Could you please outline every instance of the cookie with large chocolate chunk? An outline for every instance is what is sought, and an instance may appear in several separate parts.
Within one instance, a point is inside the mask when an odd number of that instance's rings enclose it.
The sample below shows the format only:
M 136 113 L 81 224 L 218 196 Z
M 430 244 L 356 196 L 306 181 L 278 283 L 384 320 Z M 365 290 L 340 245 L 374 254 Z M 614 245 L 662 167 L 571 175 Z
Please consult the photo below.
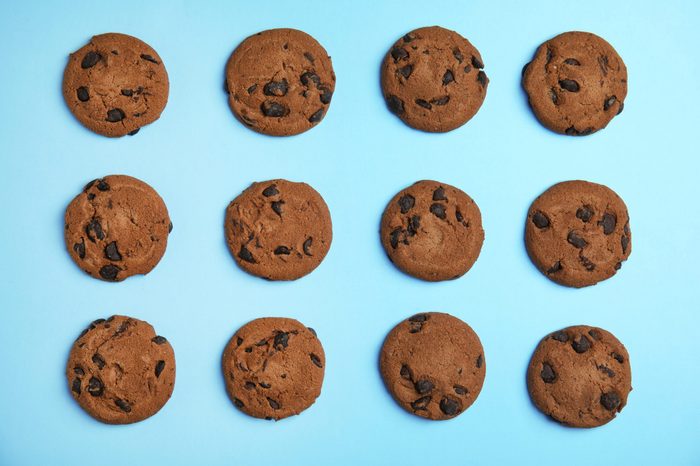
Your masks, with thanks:
M 631 390 L 631 371 L 628 353 L 620 341 L 608 331 L 594 327 L 581 325 L 566 328 L 547 335 L 538 345 L 531 359 L 527 373 L 527 383 L 531 399 L 538 409 L 560 423 L 574 427 L 596 427 L 611 421 L 626 405 L 628 395 Z
M 558 183 L 551 187 L 537 198 L 530 207 L 525 228 L 525 244 L 531 260 L 546 277 L 559 284 L 572 287 L 581 287 L 593 285 L 614 275 L 631 253 L 631 234 L 627 209 L 623 201 L 614 191 L 603 185 L 578 180 Z
M 229 95 L 229 104 L 235 116 L 246 126 L 260 133 L 277 136 L 287 136 L 301 133 L 317 125 L 327 114 L 335 87 L 335 77 L 331 60 L 326 51 L 313 37 L 301 31 L 293 29 L 273 29 L 258 33 L 247 38 L 234 50 L 227 64 L 225 87 Z
M 537 50 L 533 59 L 523 70 L 522 85 L 528 96 L 529 103 L 538 120 L 546 127 L 556 132 L 569 135 L 588 135 L 603 128 L 617 115 L 622 111 L 627 92 L 627 72 L 625 64 L 612 46 L 602 38 L 591 33 L 574 31 L 561 34 L 543 43 Z
M 477 205 L 467 194 L 455 187 L 435 181 L 423 180 L 416 183 L 398 193 L 388 204 L 383 214 L 380 232 L 382 244 L 390 260 L 402 271 L 417 278 L 429 281 L 440 281 L 458 278 L 466 273 L 478 258 L 484 238 L 480 211 Z
M 143 420 L 153 415 L 161 409 L 171 396 L 175 381 L 175 359 L 173 349 L 165 337 L 156 334 L 152 326 L 146 322 L 134 318 L 116 315 L 106 319 L 95 320 L 75 341 L 70 352 L 66 372 L 69 389 L 73 397 L 86 412 L 99 421 L 111 424 L 128 424 Z
M 329 209 L 320 194 L 307 184 L 277 179 L 268 181 L 254 183 L 231 202 L 226 210 L 225 233 L 228 246 L 233 257 L 240 267 L 248 273 L 271 280 L 295 280 L 313 271 L 325 257 L 330 247 L 332 239 L 332 224 Z
M 77 51 L 71 54 L 64 72 L 63 85 L 63 94 L 65 101 L 73 115 L 88 129 L 108 137 L 117 137 L 136 134 L 140 128 L 153 122 L 159 118 L 167 103 L 169 90 L 168 74 L 159 55 L 147 44 L 132 36 L 116 33 L 108 33 L 92 37 L 89 43 Z
M 222 366 L 227 391 L 235 406 L 250 416 L 272 420 L 277 420 L 298 414 L 312 405 L 321 393 L 325 367 L 325 356 L 322 346 L 313 329 L 306 327 L 296 320 L 288 318 L 259 318 L 248 323 L 239 329 L 230 340 L 223 353 Z
M 154 268 L 165 253 L 168 237 L 172 227 L 166 206 L 156 191 L 147 184 L 133 177 L 122 175 L 111 175 L 90 182 L 70 203 L 65 212 L 65 243 L 71 257 L 78 266 L 93 277 L 107 281 L 121 281 L 135 274 L 146 274 Z
M 385 340 L 380 355 L 380 371 L 386 387 L 400 406 L 410 413 L 433 420 L 442 420 L 455 417 L 469 408 L 479 395 L 483 385 L 486 369 L 483 347 L 476 333 L 466 323 L 446 313 L 430 312 L 415 315 L 401 322 L 390 331 Z
M 478 50 L 466 39 L 457 33 L 437 26 L 416 29 L 403 36 L 389 50 L 382 64 L 381 79 L 383 94 L 389 109 L 411 127 L 428 132 L 448 132 L 464 124 L 476 114 L 484 101 L 489 81 L 483 69 L 484 63 Z

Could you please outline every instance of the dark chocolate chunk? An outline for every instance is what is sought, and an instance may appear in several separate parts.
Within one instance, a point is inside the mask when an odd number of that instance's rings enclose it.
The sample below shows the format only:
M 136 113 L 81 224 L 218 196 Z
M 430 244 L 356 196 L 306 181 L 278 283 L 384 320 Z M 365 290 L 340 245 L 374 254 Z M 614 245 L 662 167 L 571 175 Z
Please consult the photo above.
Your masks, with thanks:
M 589 222 L 593 216 L 594 214 L 593 210 L 588 206 L 584 206 L 580 208 L 579 208 L 576 213 L 576 217 L 585 223 Z
M 610 355 L 619 363 L 624 363 L 624 357 L 621 355 L 615 352 L 614 352 Z
M 457 61 L 461 64 L 463 62 L 464 58 L 461 52 L 458 48 L 454 48 L 452 51 L 453 55 Z
M 413 66 L 410 64 L 398 69 L 398 71 L 405 79 L 409 78 L 413 70 Z
M 332 92 L 329 87 L 323 86 L 319 86 L 318 89 L 322 92 L 319 96 L 320 102 L 326 105 L 330 103 L 332 99 Z
M 88 384 L 87 390 L 90 395 L 94 397 L 102 396 L 104 390 L 104 386 L 101 380 L 95 377 L 91 377 Z
M 264 197 L 270 197 L 279 194 L 279 192 L 275 184 L 272 184 L 264 189 L 262 193 Z
M 605 373 L 608 377 L 612 378 L 615 376 L 615 372 L 606 366 L 602 365 L 598 365 L 597 367 L 601 372 Z
M 431 396 L 424 396 L 410 403 L 413 410 L 424 410 L 430 402 L 432 398 Z
M 433 201 L 446 201 L 447 199 L 444 188 L 441 186 L 434 190 L 433 195 L 432 197 Z
M 468 393 L 468 389 L 466 387 L 459 385 L 454 385 L 453 390 L 454 388 L 455 393 L 459 395 L 464 395 Z
M 580 66 L 580 62 L 574 58 L 568 58 L 564 60 L 564 63 L 569 65 L 576 66 Z
M 159 335 L 152 338 L 151 341 L 156 344 L 159 345 L 163 344 L 167 342 L 167 339 L 164 337 Z
M 235 406 L 239 408 L 243 408 L 244 407 L 244 403 L 239 399 L 234 397 L 233 402 Z
M 556 261 L 549 269 L 547 269 L 546 273 L 549 274 L 555 273 L 563 269 L 563 267 L 560 261 Z
M 77 377 L 73 379 L 72 385 L 71 387 L 72 391 L 79 395 L 81 394 L 81 380 Z
M 619 395 L 615 392 L 608 392 L 602 394 L 600 398 L 600 402 L 603 406 L 603 407 L 609 411 L 614 411 L 620 406 L 621 402 Z
M 101 224 L 98 219 L 92 219 L 90 223 L 86 227 L 86 232 L 88 239 L 94 243 L 96 239 L 103 240 L 105 237 L 104 232 L 102 229 Z
M 621 245 L 623 254 L 626 253 L 627 249 L 629 245 L 629 237 L 625 236 L 622 236 L 621 239 Z
M 81 62 L 81 69 L 87 69 L 92 67 L 100 61 L 102 57 L 99 53 L 94 51 L 89 51 L 83 58 Z
M 407 231 L 409 236 L 415 236 L 418 232 L 418 230 L 420 226 L 420 216 L 416 215 L 413 215 L 409 220 Z
M 313 237 L 308 237 L 304 242 L 302 247 L 303 249 L 304 254 L 308 256 L 312 256 L 310 249 L 313 241 Z
M 415 103 L 420 106 L 429 110 L 432 109 L 432 104 L 422 99 L 415 99 Z
M 477 368 L 481 368 L 483 364 L 483 355 L 481 354 L 477 357 L 476 362 L 476 366 Z
M 116 109 L 112 109 L 108 110 L 107 115 L 106 121 L 111 122 L 117 122 L 121 121 L 125 118 L 125 114 L 121 109 L 115 108 Z
M 481 87 L 486 87 L 488 83 L 488 79 L 486 73 L 480 70 L 477 75 L 477 81 L 483 86 Z
M 541 372 L 540 375 L 543 381 L 544 382 L 550 384 L 554 382 L 556 380 L 557 376 L 551 365 L 547 363 L 543 363 L 543 367 Z
M 287 94 L 289 86 L 287 80 L 283 78 L 281 81 L 271 81 L 265 84 L 263 88 L 263 93 L 268 96 L 275 96 L 279 97 L 284 96 Z
M 472 56 L 471 58 L 471 62 L 473 67 L 479 69 L 483 69 L 484 67 L 484 65 L 482 61 L 478 58 L 476 56 Z
M 394 62 L 396 62 L 401 59 L 405 59 L 408 58 L 409 54 L 408 53 L 404 48 L 400 47 L 394 47 L 391 51 L 391 55 L 394 60 Z
M 452 416 L 457 414 L 460 410 L 460 406 L 459 402 L 451 398 L 445 397 L 440 400 L 439 406 L 441 410 L 445 415 Z
M 313 64 L 315 61 L 315 59 L 313 55 L 309 52 L 304 52 L 303 54 L 305 58 Z
M 313 364 L 320 368 L 322 368 L 322 363 L 319 357 L 316 355 L 312 353 L 310 354 L 310 358 Z
M 78 255 L 80 259 L 84 259 L 85 257 L 86 251 L 85 247 L 84 238 L 81 238 L 81 242 L 80 243 L 76 243 L 73 245 L 73 249 Z
M 445 208 L 442 204 L 436 203 L 435 203 L 430 206 L 430 212 L 437 217 L 443 220 L 447 219 L 446 218 L 446 213 Z
M 281 408 L 281 405 L 275 400 L 271 398 L 267 397 L 268 402 L 271 408 L 275 410 L 277 410 Z
M 427 321 L 429 317 L 427 314 L 416 314 L 409 318 L 408 319 L 409 322 L 417 322 L 422 323 Z
M 606 99 L 605 100 L 603 106 L 603 110 L 606 111 L 615 103 L 617 99 L 614 95 Z
M 131 412 L 131 405 L 126 401 L 122 399 L 115 399 L 115 404 L 123 411 L 127 413 Z
M 533 214 L 532 218 L 532 222 L 534 223 L 537 228 L 542 229 L 549 227 L 550 223 L 549 219 L 546 215 L 539 211 L 538 211 Z
M 82 86 L 77 89 L 77 97 L 81 102 L 85 102 L 89 100 L 90 99 L 89 92 L 87 88 L 83 86 Z
M 286 116 L 289 112 L 287 108 L 283 105 L 279 103 L 272 101 L 266 101 L 261 104 L 261 110 L 264 115 L 268 117 L 282 117 Z
M 612 234 L 615 228 L 617 219 L 615 215 L 610 213 L 606 212 L 598 223 L 598 225 L 603 227 L 603 231 L 606 236 Z
M 165 367 L 165 361 L 163 360 L 158 360 L 155 367 L 155 376 L 158 378 L 162 372 Z
M 274 212 L 281 217 L 282 215 L 283 210 L 282 209 L 282 205 L 286 202 L 282 201 L 274 201 L 271 203 L 271 207 Z
M 389 95 L 386 99 L 387 104 L 390 111 L 396 114 L 400 114 L 404 113 L 404 102 L 400 98 L 395 95 Z
M 312 82 L 317 88 L 321 83 L 321 81 L 319 76 L 313 72 L 305 72 L 300 76 L 300 80 L 304 86 L 305 86 L 309 87 Z
M 99 272 L 100 276 L 106 280 L 115 281 L 120 270 L 118 267 L 112 264 L 109 264 L 102 267 Z
M 323 117 L 325 112 L 325 108 L 320 108 L 320 109 L 313 113 L 307 120 L 311 123 L 316 123 L 320 121 Z
M 274 340 L 273 346 L 277 349 L 282 349 L 287 347 L 288 346 L 289 334 L 286 332 L 280 332 L 275 335 Z
M 274 250 L 274 254 L 277 255 L 289 255 L 291 252 L 289 248 L 285 246 L 279 246 Z
M 443 85 L 447 85 L 450 83 L 454 81 L 454 76 L 451 70 L 447 70 L 444 74 L 442 80 Z
M 248 381 L 244 383 L 244 388 L 248 390 L 252 390 L 256 388 L 256 384 L 252 382 Z
M 567 237 L 567 241 L 572 245 L 577 248 L 581 249 L 585 248 L 588 244 L 588 242 L 577 234 L 576 232 L 572 231 L 570 231 Z
M 415 389 L 418 393 L 423 395 L 424 394 L 428 393 L 433 390 L 434 386 L 434 384 L 428 380 L 422 379 L 417 381 L 416 381 L 414 385 Z
M 406 365 L 402 365 L 401 369 L 400 370 L 400 376 L 404 379 L 408 380 L 412 380 L 413 379 L 413 375 L 411 369 Z
M 133 95 L 133 90 L 131 89 L 122 89 L 121 92 L 122 95 L 125 96 L 129 97 Z
M 590 340 L 584 335 L 582 335 L 577 342 L 575 339 L 572 343 L 572 347 L 576 353 L 582 354 L 589 350 L 591 346 Z
M 551 338 L 557 341 L 562 342 L 566 342 L 570 339 L 567 333 L 563 331 L 557 331 L 551 335 Z
M 559 84 L 561 88 L 567 91 L 572 92 L 578 92 L 580 88 L 578 83 L 574 80 L 568 79 L 564 79 L 559 81 Z
M 155 58 L 148 54 L 141 54 L 140 57 L 142 59 L 155 64 L 160 64 Z
M 399 204 L 401 213 L 404 214 L 411 210 L 415 204 L 415 198 L 409 194 L 405 194 L 399 199 L 398 204 Z
M 435 105 L 439 106 L 443 106 L 447 104 L 450 100 L 450 96 L 443 96 L 441 97 L 432 99 L 430 102 Z
M 106 246 L 104 250 L 105 254 L 105 255 L 109 260 L 114 261 L 121 261 L 122 257 L 118 250 L 116 241 L 113 241 Z
M 105 362 L 103 358 L 99 353 L 95 353 L 91 358 L 93 363 L 97 366 L 99 370 L 103 369 L 106 363 Z
M 256 261 L 253 256 L 251 252 L 247 249 L 245 245 L 242 245 L 238 257 L 243 260 L 250 263 L 256 263 Z
M 257 88 L 257 84 L 253 84 L 247 88 L 247 92 L 248 94 L 252 94 Z
M 549 92 L 550 98 L 555 105 L 558 105 L 558 97 L 555 88 L 550 88 Z

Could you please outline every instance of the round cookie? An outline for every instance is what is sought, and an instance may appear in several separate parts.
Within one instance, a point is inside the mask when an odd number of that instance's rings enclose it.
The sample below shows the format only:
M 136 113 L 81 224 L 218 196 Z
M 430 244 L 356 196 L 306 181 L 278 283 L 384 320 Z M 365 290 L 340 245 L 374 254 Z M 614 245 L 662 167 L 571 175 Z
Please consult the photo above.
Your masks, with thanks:
M 529 103 L 538 120 L 546 127 L 556 132 L 569 135 L 587 135 L 602 129 L 617 115 L 622 112 L 627 91 L 627 72 L 625 64 L 612 46 L 602 38 L 588 32 L 567 32 L 550 39 L 539 46 L 532 61 L 523 68 L 522 85 L 528 96 Z
M 224 350 L 222 360 L 222 365 L 227 391 L 234 405 L 250 416 L 272 420 L 277 420 L 298 414 L 312 405 L 320 394 L 324 377 L 325 357 L 322 346 L 313 329 L 306 327 L 296 320 L 287 318 L 260 318 L 247 323 L 234 334 Z
M 154 268 L 165 253 L 168 237 L 172 227 L 165 204 L 156 191 L 144 182 L 126 175 L 110 175 L 87 184 L 81 193 L 72 200 L 65 212 L 65 243 L 71 257 L 78 266 L 93 277 L 107 281 L 121 281 L 135 274 L 146 274 Z
M 329 210 L 323 198 L 308 184 L 278 179 L 254 183 L 231 202 L 226 210 L 225 233 L 229 250 L 240 267 L 250 274 L 270 280 L 294 280 L 306 275 L 314 270 L 326 256 L 332 242 L 332 224 Z
M 63 94 L 65 101 L 73 115 L 87 128 L 99 134 L 110 137 L 117 137 L 136 134 L 140 128 L 153 122 L 159 118 L 167 103 L 169 90 L 168 75 L 160 57 L 149 45 L 132 36 L 116 33 L 108 33 L 92 37 L 89 43 L 70 55 L 64 72 L 63 85 Z
M 302 31 L 287 28 L 267 30 L 248 37 L 234 50 L 227 64 L 225 88 L 229 96 L 229 104 L 235 116 L 246 126 L 260 133 L 277 136 L 287 136 L 302 133 L 317 125 L 326 115 L 333 95 L 336 80 L 331 60 L 326 51 L 314 38 Z
M 116 315 L 109 318 L 96 320 L 85 329 L 74 343 L 71 349 L 66 369 L 68 385 L 73 397 L 86 412 L 99 421 L 111 424 L 126 424 L 138 422 L 152 416 L 162 408 L 171 396 L 175 381 L 175 359 L 172 347 L 164 337 L 157 335 L 150 324 L 134 318 Z
M 626 404 L 628 395 L 631 390 L 631 371 L 628 354 L 624 346 L 611 334 L 603 329 L 581 325 L 569 327 L 553 333 L 541 340 L 533 355 L 528 368 L 527 377 L 528 388 L 532 401 L 540 411 L 563 424 L 574 427 L 596 427 L 611 421 Z
M 530 207 L 525 227 L 525 244 L 531 260 L 546 277 L 559 284 L 577 288 L 593 285 L 614 275 L 631 253 L 631 235 L 627 209 L 621 198 L 607 186 L 578 180 L 558 183 L 551 187 L 537 198 Z
M 386 387 L 400 406 L 410 413 L 433 420 L 442 420 L 452 418 L 464 412 L 477 398 L 483 385 L 486 371 L 484 353 L 480 340 L 470 326 L 457 318 L 445 313 L 430 312 L 415 315 L 401 322 L 390 331 L 385 340 L 380 355 L 380 371 Z
M 435 181 L 422 180 L 399 192 L 388 204 L 383 214 L 380 232 L 382 244 L 390 260 L 402 271 L 417 278 L 429 281 L 440 281 L 458 278 L 466 273 L 478 258 L 484 238 L 480 211 L 477 205 L 467 194 L 455 187 Z
M 437 26 L 420 28 L 406 34 L 391 47 L 382 64 L 381 79 L 383 94 L 389 109 L 411 127 L 428 132 L 448 132 L 464 124 L 476 114 L 484 101 L 489 81 L 483 69 L 484 65 L 479 52 L 469 41 L 457 33 Z

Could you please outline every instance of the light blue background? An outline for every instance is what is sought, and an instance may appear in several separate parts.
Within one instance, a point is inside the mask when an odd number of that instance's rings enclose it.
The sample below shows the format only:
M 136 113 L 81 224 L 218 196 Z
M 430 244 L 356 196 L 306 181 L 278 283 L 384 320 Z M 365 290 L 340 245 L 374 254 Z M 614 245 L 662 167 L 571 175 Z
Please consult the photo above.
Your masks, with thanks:
M 700 379 L 698 355 L 700 233 L 698 142 L 700 3 L 691 1 L 587 2 L 537 1 L 494 2 L 332 2 L 317 0 L 278 2 L 124 2 L 3 2 L 0 23 L 0 193 L 2 201 L 0 240 L 0 465 L 236 464 L 334 465 L 417 464 L 700 464 Z M 224 65 L 233 48 L 248 35 L 272 27 L 295 27 L 314 35 L 332 56 L 338 84 L 328 116 L 318 127 L 298 137 L 270 138 L 248 131 L 232 117 L 222 86 Z M 172 399 L 156 416 L 132 426 L 111 426 L 91 420 L 70 397 L 63 369 L 72 341 L 91 320 L 122 312 L 149 321 L 172 342 L 177 358 L 177 381 Z M 615 278 L 585 290 L 566 289 L 547 281 L 528 260 L 522 240 L 524 219 L 530 202 L 553 182 L 578 178 L 604 183 L 618 192 L 630 208 L 634 253 Z M 378 352 L 386 332 L 407 315 L 430 310 L 449 312 L 468 322 L 480 336 L 486 352 L 487 376 L 482 395 L 466 413 L 449 422 L 428 422 L 403 412 L 385 391 L 377 369 Z M 140 177 L 157 189 L 167 203 L 174 225 L 165 257 L 151 274 L 114 285 L 91 279 L 72 263 L 62 242 L 64 208 L 88 180 L 115 172 Z M 467 125 L 447 134 L 426 134 L 408 128 L 386 110 L 379 90 L 379 64 L 393 41 L 413 28 L 435 24 L 459 31 L 481 50 L 491 82 L 483 108 Z M 246 275 L 234 265 L 223 239 L 224 210 L 228 202 L 253 181 L 280 177 L 308 182 L 324 196 L 333 215 L 334 239 L 329 255 L 314 273 L 293 283 L 271 283 Z M 622 414 L 607 426 L 591 430 L 566 429 L 542 416 L 529 402 L 524 373 L 533 348 L 545 333 L 580 322 L 605 328 L 618 335 L 631 354 L 634 389 Z M 326 377 L 321 398 L 302 415 L 276 423 L 251 419 L 234 408 L 226 396 L 219 367 L 221 351 L 233 332 L 250 319 L 270 315 L 295 317 L 317 330 L 327 353 Z M 171 82 L 170 100 L 160 120 L 133 137 L 111 140 L 84 130 L 67 110 L 59 90 L 67 56 L 96 34 L 111 31 L 133 34 L 152 45 L 165 61 Z M 546 130 L 533 118 L 520 87 L 520 71 L 542 41 L 567 30 L 592 30 L 612 43 L 628 65 L 630 86 L 624 112 L 602 132 L 583 138 L 562 137 Z M 437 179 L 468 191 L 482 209 L 486 238 L 480 259 L 464 278 L 444 283 L 425 283 L 403 275 L 386 260 L 377 235 L 381 212 L 395 192 L 419 179 Z

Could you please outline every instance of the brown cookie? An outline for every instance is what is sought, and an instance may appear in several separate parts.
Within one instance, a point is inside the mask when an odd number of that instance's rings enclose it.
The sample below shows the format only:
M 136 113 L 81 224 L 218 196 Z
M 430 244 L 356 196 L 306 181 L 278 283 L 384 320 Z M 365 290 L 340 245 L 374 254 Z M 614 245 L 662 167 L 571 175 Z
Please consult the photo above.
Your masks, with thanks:
M 71 55 L 64 71 L 63 86 L 64 99 L 72 113 L 85 127 L 104 136 L 117 137 L 136 134 L 140 128 L 153 122 L 159 118 L 167 103 L 169 90 L 168 75 L 160 57 L 149 45 L 134 37 L 124 34 L 108 33 L 92 37 L 89 43 Z
M 613 191 L 605 186 L 585 181 L 565 181 L 552 186 L 535 200 L 530 207 L 525 227 L 525 243 L 530 258 L 540 271 L 553 281 L 562 285 L 578 288 L 593 285 L 614 275 L 631 253 L 631 235 L 627 209 L 621 198 Z
M 394 44 L 386 55 L 382 65 L 381 80 L 384 97 L 389 109 L 411 127 L 428 132 L 448 132 L 464 124 L 475 115 L 483 103 L 489 81 L 483 69 L 484 65 L 479 52 L 469 41 L 457 33 L 437 26 L 417 29 L 405 35 Z
M 415 315 L 400 323 L 390 331 L 384 342 L 380 356 L 380 371 L 386 387 L 400 406 L 410 413 L 433 420 L 442 420 L 452 418 L 464 412 L 477 398 L 483 385 L 486 369 L 483 349 L 479 338 L 469 325 L 449 314 L 432 312 Z
M 603 39 L 593 34 L 585 32 L 566 32 L 551 39 L 539 46 L 532 61 L 523 68 L 522 85 L 527 94 L 530 105 L 536 116 L 543 125 L 556 132 L 571 135 L 588 135 L 603 128 L 617 115 L 623 110 L 624 102 L 627 92 L 627 71 L 624 63 L 613 47 Z
M 324 377 L 325 357 L 321 343 L 318 339 L 314 330 L 306 327 L 296 320 L 287 318 L 260 318 L 247 323 L 234 334 L 224 350 L 222 360 L 222 365 L 227 391 L 235 406 L 247 414 L 254 417 L 277 420 L 298 414 L 312 405 L 320 394 Z
M 173 349 L 165 338 L 156 334 L 152 326 L 146 322 L 133 318 L 119 315 L 96 320 L 85 329 L 72 346 L 66 369 L 68 384 L 73 397 L 87 413 L 96 419 L 109 424 L 127 424 L 141 421 L 153 415 L 161 409 L 171 396 L 175 381 L 175 359 Z
M 246 126 L 260 133 L 277 136 L 287 136 L 301 133 L 318 124 L 327 113 L 335 87 L 335 77 L 331 60 L 326 51 L 313 37 L 299 30 L 286 29 L 267 30 L 248 37 L 234 50 L 227 64 L 225 88 L 229 95 L 229 104 L 235 116 Z
M 440 281 L 458 278 L 466 273 L 478 258 L 484 238 L 480 210 L 476 204 L 467 194 L 455 187 L 435 181 L 425 180 L 416 183 L 400 192 L 389 202 L 382 217 L 380 233 L 382 244 L 390 260 L 402 271 L 417 278 L 429 281 Z
M 631 390 L 631 372 L 628 353 L 623 345 L 611 334 L 603 329 L 581 325 L 569 327 L 546 336 L 539 344 L 534 353 L 530 362 L 527 374 L 528 389 L 533 402 L 540 411 L 563 424 L 574 427 L 594 427 L 602 425 L 615 418 L 616 414 L 621 411 L 626 404 L 628 395 Z
M 65 243 L 71 257 L 78 266 L 93 277 L 108 281 L 121 281 L 133 275 L 149 273 L 157 264 L 165 253 L 169 233 L 172 227 L 165 204 L 156 191 L 144 182 L 126 175 L 111 175 L 90 182 L 70 203 L 65 212 Z
M 329 210 L 323 198 L 308 184 L 278 179 L 262 182 L 254 183 L 230 203 L 226 211 L 225 230 L 228 247 L 239 266 L 248 273 L 271 280 L 295 280 L 313 271 L 325 257 L 330 247 L 332 239 L 332 225 Z

